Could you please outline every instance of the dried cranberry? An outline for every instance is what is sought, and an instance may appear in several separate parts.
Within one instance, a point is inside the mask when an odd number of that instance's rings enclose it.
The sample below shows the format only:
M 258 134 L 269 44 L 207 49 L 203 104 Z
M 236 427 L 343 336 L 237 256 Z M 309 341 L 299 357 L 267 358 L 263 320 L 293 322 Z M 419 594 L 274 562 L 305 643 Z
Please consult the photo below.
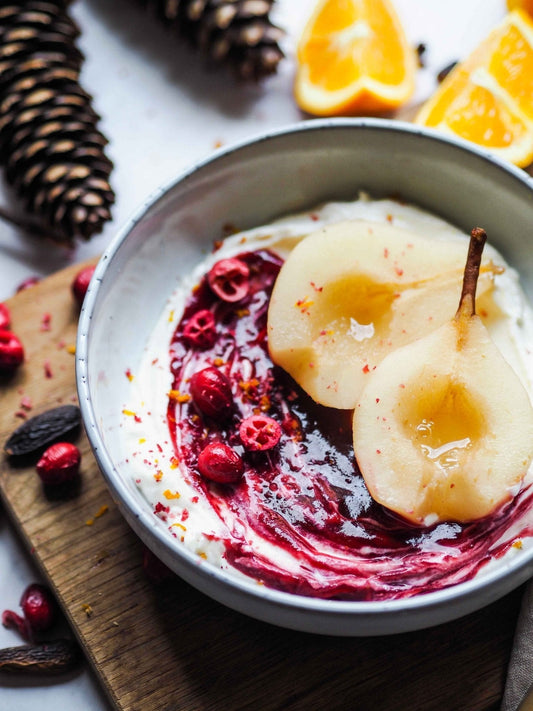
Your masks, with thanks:
M 216 325 L 214 315 L 206 308 L 195 313 L 189 320 L 185 326 L 183 332 L 183 336 L 187 343 L 191 346 L 202 349 L 207 349 L 214 345 L 216 338 Z
M 11 316 L 10 312 L 8 308 L 4 303 L 0 303 L 0 330 L 5 330 L 9 329 L 11 321 Z
M 95 270 L 95 266 L 89 266 L 81 269 L 76 275 L 71 285 L 72 292 L 80 308 L 83 303 L 90 282 Z
M 198 467 L 201 474 L 207 479 L 220 483 L 235 483 L 242 477 L 244 470 L 244 465 L 242 459 L 238 453 L 228 445 L 218 442 L 207 444 L 198 457 Z
M 190 382 L 190 392 L 194 403 L 202 413 L 216 419 L 222 419 L 226 417 L 230 414 L 233 402 L 231 386 L 229 379 L 221 371 L 214 367 L 208 367 L 192 375 Z
M 208 283 L 212 291 L 222 300 L 228 302 L 236 302 L 241 300 L 248 294 L 249 288 L 249 277 L 250 273 L 249 268 L 243 261 L 235 258 L 227 258 L 219 261 L 212 267 L 207 276 Z
M 0 374 L 11 374 L 21 365 L 24 360 L 24 350 L 20 341 L 11 331 L 5 330 L 0 330 Z
M 25 640 L 32 641 L 38 633 L 47 631 L 54 624 L 57 614 L 57 604 L 50 590 L 44 585 L 37 583 L 32 583 L 25 590 L 21 598 L 20 603 L 24 617 L 11 610 L 5 610 L 2 614 L 2 623 L 6 628 L 16 629 Z
M 263 451 L 271 449 L 277 445 L 281 436 L 281 427 L 276 421 L 269 417 L 262 415 L 254 415 L 242 421 L 239 428 L 239 434 L 242 442 L 246 449 L 253 451 Z
M 43 454 L 36 466 L 37 472 L 44 484 L 49 485 L 53 485 L 62 484 L 72 480 L 78 473 L 81 460 L 81 454 L 77 446 L 68 442 L 60 442 L 50 446 Z
M 18 293 L 27 289 L 35 285 L 40 282 L 40 278 L 36 276 L 31 276 L 23 281 L 17 286 L 16 291 Z
M 17 630 L 22 638 L 29 641 L 31 638 L 31 634 L 26 620 L 22 616 L 11 610 L 4 610 L 2 613 L 2 625 L 8 629 Z

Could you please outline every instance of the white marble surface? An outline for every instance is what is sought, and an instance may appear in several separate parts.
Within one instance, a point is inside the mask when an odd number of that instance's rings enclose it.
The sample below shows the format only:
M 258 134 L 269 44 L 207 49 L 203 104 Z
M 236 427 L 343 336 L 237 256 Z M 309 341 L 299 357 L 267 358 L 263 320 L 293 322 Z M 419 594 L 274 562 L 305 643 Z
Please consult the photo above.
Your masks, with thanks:
M 86 56 L 81 83 L 94 97 L 94 107 L 102 115 L 101 128 L 109 139 L 108 155 L 116 163 L 111 179 L 118 198 L 111 221 L 102 235 L 70 251 L 24 236 L 4 223 L 0 223 L 0 301 L 10 296 L 21 281 L 30 276 L 44 276 L 102 251 L 119 228 L 150 192 L 202 158 L 210 155 L 218 147 L 303 119 L 292 97 L 295 42 L 316 0 L 278 0 L 273 19 L 288 31 L 283 45 L 287 55 L 277 75 L 257 87 L 237 84 L 224 71 L 208 71 L 199 56 L 145 15 L 134 0 L 76 0 L 71 10 L 83 31 L 79 44 Z M 505 13 L 505 0 L 394 0 L 413 45 L 426 44 L 425 66 L 418 74 L 414 103 L 426 98 L 435 87 L 437 71 L 466 54 Z M 107 711 L 110 707 L 86 664 L 80 672 L 59 680 L 0 678 L 0 709 L 12 711 L 50 711 L 60 706 L 71 711 Z M 16 609 L 24 586 L 40 577 L 4 512 L 0 509 L 0 609 Z M 0 647 L 21 643 L 15 633 L 0 626 Z M 9 201 L 0 184 L 0 205 Z

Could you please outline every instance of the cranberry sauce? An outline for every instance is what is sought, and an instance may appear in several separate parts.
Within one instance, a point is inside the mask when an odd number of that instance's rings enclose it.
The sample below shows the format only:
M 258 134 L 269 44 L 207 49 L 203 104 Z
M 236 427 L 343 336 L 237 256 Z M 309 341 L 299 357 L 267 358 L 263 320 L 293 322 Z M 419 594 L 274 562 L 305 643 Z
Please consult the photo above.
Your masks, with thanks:
M 305 395 L 285 372 L 273 365 L 268 355 L 266 326 L 269 297 L 282 260 L 268 250 L 241 254 L 238 258 L 249 267 L 248 293 L 236 303 L 221 299 L 204 278 L 190 296 L 170 347 L 173 388 L 169 398 L 168 421 L 177 457 L 188 468 L 190 480 L 228 528 L 224 542 L 227 561 L 237 569 L 271 587 L 304 595 L 335 599 L 374 600 L 398 598 L 438 589 L 469 579 L 492 558 L 501 556 L 518 538 L 500 542 L 511 522 L 523 515 L 532 502 L 522 494 L 510 505 L 490 518 L 470 524 L 446 523 L 423 529 L 408 524 L 372 500 L 354 460 L 350 412 L 321 407 Z M 233 401 L 224 416 L 211 417 L 196 406 L 190 394 L 190 379 L 196 372 L 213 365 L 230 380 Z M 207 445 L 216 442 L 228 444 L 242 460 L 244 472 L 236 482 L 226 484 L 210 481 L 199 473 L 198 458 Z M 254 414 L 266 414 L 282 426 L 280 442 L 268 451 L 248 451 L 239 437 L 240 422 Z M 202 338 L 191 346 L 191 324 L 196 329 L 195 315 L 201 312 Z M 204 324 L 217 331 L 205 339 Z

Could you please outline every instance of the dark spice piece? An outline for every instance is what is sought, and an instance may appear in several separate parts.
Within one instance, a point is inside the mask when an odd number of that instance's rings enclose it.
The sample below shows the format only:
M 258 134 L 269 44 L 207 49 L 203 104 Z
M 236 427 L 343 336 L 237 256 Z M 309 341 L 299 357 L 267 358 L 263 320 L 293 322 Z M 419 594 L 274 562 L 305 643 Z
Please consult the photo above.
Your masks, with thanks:
M 46 447 L 54 442 L 73 434 L 81 426 L 81 414 L 79 408 L 74 405 L 63 405 L 35 416 L 25 421 L 8 439 L 4 446 L 4 451 L 10 456 L 22 456 L 40 452 Z
M 63 639 L 59 639 L 35 645 L 24 645 L 0 649 L 0 672 L 7 672 L 27 674 L 59 674 L 68 672 L 76 668 L 81 659 L 81 653 L 79 647 L 73 640 Z
M 438 82 L 441 83 L 455 67 L 457 65 L 457 61 L 454 61 L 445 67 L 438 73 L 437 78 Z
M 425 66 L 425 57 L 427 49 L 426 43 L 422 43 L 422 42 L 417 45 L 415 50 L 416 52 L 417 57 L 419 66 L 422 68 Z

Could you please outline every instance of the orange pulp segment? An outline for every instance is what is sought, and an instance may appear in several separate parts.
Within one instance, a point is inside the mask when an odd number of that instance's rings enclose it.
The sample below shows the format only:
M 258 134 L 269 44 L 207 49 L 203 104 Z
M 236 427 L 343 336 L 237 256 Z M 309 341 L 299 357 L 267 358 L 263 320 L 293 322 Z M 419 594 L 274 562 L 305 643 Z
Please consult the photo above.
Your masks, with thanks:
M 507 7 L 509 11 L 517 9 L 521 9 L 528 13 L 529 15 L 533 17 L 533 0 L 507 0 Z
M 500 25 L 493 30 L 468 58 L 453 69 L 434 94 L 424 105 L 415 119 L 416 123 L 435 128 L 471 141 L 522 167 L 529 165 L 533 160 L 533 21 L 521 10 L 510 12 Z
M 320 0 L 304 30 L 298 46 L 295 98 L 301 109 L 315 115 L 347 115 L 379 113 L 396 108 L 406 102 L 413 94 L 416 63 L 415 51 L 409 45 L 399 18 L 389 0 Z

